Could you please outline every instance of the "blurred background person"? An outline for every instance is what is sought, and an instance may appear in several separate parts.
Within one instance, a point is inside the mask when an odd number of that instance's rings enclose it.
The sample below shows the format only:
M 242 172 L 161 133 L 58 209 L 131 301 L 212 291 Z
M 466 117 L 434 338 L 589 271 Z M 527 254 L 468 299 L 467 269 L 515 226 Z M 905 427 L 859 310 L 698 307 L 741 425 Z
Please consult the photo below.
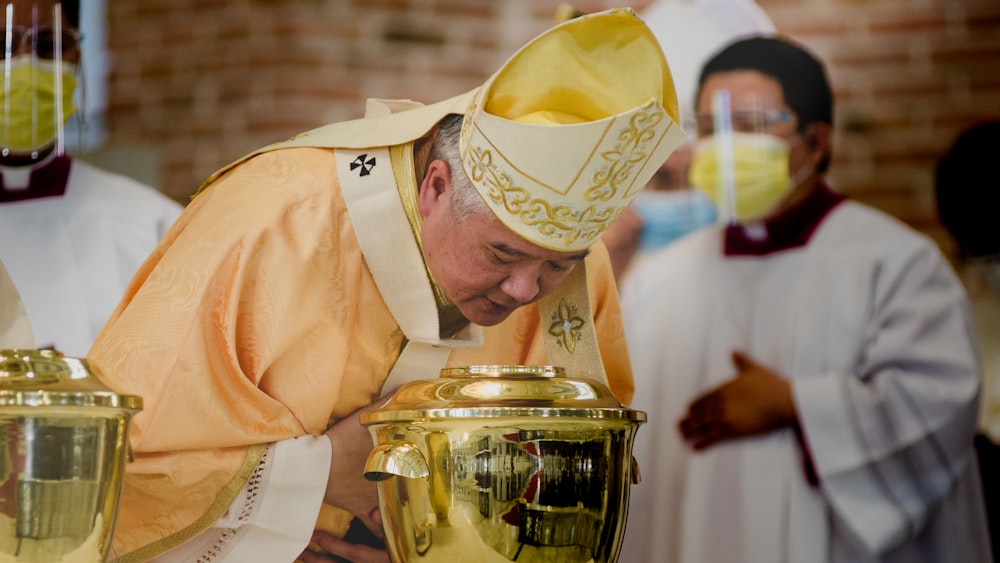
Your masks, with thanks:
M 1000 183 L 996 179 L 993 159 L 1000 153 L 1000 121 L 992 121 L 971 127 L 960 134 L 944 157 L 939 162 L 935 177 L 935 192 L 940 220 L 953 238 L 955 253 L 955 264 L 969 294 L 979 342 L 983 377 L 978 434 L 976 441 L 995 556 L 1000 536 L 1000 484 L 997 480 L 1000 475 L 1000 230 L 996 217 L 1000 204 Z
M 25 304 L 38 347 L 53 347 L 70 356 L 83 357 L 117 303 L 131 277 L 181 211 L 182 206 L 150 187 L 73 159 L 64 150 L 64 124 L 76 112 L 73 99 L 80 68 L 79 2 L 23 0 L 3 4 L 3 78 L 0 94 L 0 254 Z
M 687 180 L 691 154 L 691 146 L 685 146 L 675 150 L 629 207 L 624 210 L 604 235 L 602 240 L 608 248 L 615 277 L 620 285 L 627 274 L 635 265 L 660 248 L 714 222 L 717 218 L 714 203 L 702 192 L 691 188 Z
M 801 45 L 779 37 L 738 40 L 712 57 L 701 71 L 696 108 L 698 140 L 692 162 L 692 183 L 709 193 L 726 223 L 703 229 L 673 244 L 637 267 L 622 287 L 624 324 L 637 386 L 633 407 L 648 412 L 649 422 L 637 436 L 635 454 L 644 479 L 633 491 L 622 561 L 637 562 L 708 563 L 721 562 L 924 562 L 989 561 L 990 551 L 973 448 L 979 385 L 974 337 L 966 293 L 936 244 L 893 218 L 833 191 L 824 179 L 832 154 L 833 96 L 823 64 Z
M 730 41 L 743 37 L 775 32 L 771 20 L 754 0 L 659 0 L 642 12 L 642 16 L 652 30 L 671 63 L 671 73 L 676 86 L 683 125 L 693 144 L 695 136 L 692 114 L 698 75 L 701 66 L 708 57 Z M 654 251 L 717 220 L 714 205 L 703 192 L 691 188 L 688 178 L 692 149 L 690 144 L 674 151 L 645 188 L 605 234 L 603 240 L 609 249 L 616 278 L 621 282 L 626 272 Z

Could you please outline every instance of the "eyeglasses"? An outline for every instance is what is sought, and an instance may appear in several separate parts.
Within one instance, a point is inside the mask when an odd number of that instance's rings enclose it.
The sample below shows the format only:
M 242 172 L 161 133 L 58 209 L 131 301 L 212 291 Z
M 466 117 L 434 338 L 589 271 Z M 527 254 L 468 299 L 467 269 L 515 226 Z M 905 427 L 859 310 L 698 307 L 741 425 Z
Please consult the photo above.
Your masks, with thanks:
M 738 109 L 732 111 L 730 119 L 732 131 L 746 133 L 772 133 L 779 124 L 792 121 L 794 117 L 791 112 L 783 110 L 742 110 Z M 699 137 L 705 137 L 713 135 L 715 127 L 713 114 L 701 114 L 696 116 L 695 126 Z
M 80 40 L 80 32 L 73 30 L 62 30 L 59 37 L 53 28 L 46 26 L 32 27 L 16 26 L 11 28 L 0 29 L 0 39 L 3 43 L 5 58 L 7 54 L 11 56 L 22 53 L 34 53 L 38 58 L 47 59 L 55 59 L 58 41 L 62 59 L 75 59 Z

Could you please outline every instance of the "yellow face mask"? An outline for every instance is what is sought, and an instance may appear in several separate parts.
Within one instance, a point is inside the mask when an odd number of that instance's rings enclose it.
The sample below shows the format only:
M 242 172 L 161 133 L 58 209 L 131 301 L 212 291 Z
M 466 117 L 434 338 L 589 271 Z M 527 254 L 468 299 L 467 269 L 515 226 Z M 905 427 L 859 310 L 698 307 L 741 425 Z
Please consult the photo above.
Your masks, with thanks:
M 33 65 L 29 55 L 16 56 L 10 61 L 9 88 L 7 83 L 6 65 L 0 61 L 0 80 L 4 81 L 0 90 L 0 147 L 26 152 L 43 147 L 54 139 L 57 133 L 56 78 L 56 66 L 52 60 L 39 59 Z M 75 65 L 62 62 L 62 86 L 61 99 L 63 118 L 57 127 L 62 127 L 75 110 L 72 98 L 76 86 Z
M 689 173 L 691 184 L 706 192 L 715 203 L 722 217 L 732 217 L 742 223 L 753 222 L 762 219 L 775 209 L 794 187 L 789 175 L 789 149 L 786 141 L 778 137 L 765 134 L 732 132 L 732 165 L 734 192 L 732 202 L 726 192 L 721 165 L 723 161 L 723 148 L 718 135 L 699 141 L 695 149 Z

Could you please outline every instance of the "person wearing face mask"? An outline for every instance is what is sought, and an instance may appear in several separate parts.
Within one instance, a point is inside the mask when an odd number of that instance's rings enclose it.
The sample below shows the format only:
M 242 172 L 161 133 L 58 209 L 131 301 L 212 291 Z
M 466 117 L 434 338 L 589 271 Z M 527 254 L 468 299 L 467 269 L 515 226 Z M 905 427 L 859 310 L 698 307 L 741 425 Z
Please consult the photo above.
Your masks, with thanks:
M 883 213 L 850 200 L 830 188 L 824 178 L 832 154 L 833 98 L 823 63 L 800 44 L 771 35 L 735 41 L 712 56 L 701 69 L 697 99 L 698 140 L 692 160 L 691 180 L 714 200 L 724 221 L 680 240 L 637 267 L 623 285 L 623 316 L 637 392 L 633 407 L 649 412 L 648 424 L 637 437 L 634 454 L 644 479 L 633 491 L 622 559 L 637 562 L 939 562 L 991 560 L 973 443 L 979 390 L 979 369 L 968 299 L 955 273 L 933 240 Z
M 705 193 L 690 187 L 687 179 L 691 153 L 690 146 L 682 146 L 673 152 L 647 184 L 603 236 L 602 240 L 608 248 L 615 277 L 619 284 L 636 265 L 667 245 L 699 229 L 716 221 L 715 205 Z
M 64 151 L 64 123 L 76 113 L 73 100 L 80 72 L 79 2 L 25 0 L 4 3 L 0 11 L 2 54 L 0 80 L 0 255 L 22 297 L 39 347 L 53 347 L 68 355 L 83 357 L 116 305 L 132 275 L 180 213 L 182 206 L 154 189 L 123 176 L 104 171 L 72 158 Z
M 652 189 L 648 187 L 636 197 L 633 207 L 644 223 L 639 239 L 638 250 L 643 253 L 652 252 L 704 226 L 716 222 L 716 211 L 713 202 L 702 192 L 685 185 L 660 189 L 661 182 L 669 185 L 669 178 L 654 178 Z M 657 176 L 665 175 L 662 166 Z
M 1000 230 L 996 225 L 996 213 L 1000 206 L 1000 183 L 995 178 L 993 160 L 1000 150 L 1000 119 L 974 125 L 962 131 L 938 163 L 935 173 L 935 194 L 939 219 L 952 239 L 954 263 L 970 297 L 982 362 L 982 385 L 979 425 L 976 441 L 994 553 L 1000 545 L 1000 483 L 995 476 L 1000 475 Z

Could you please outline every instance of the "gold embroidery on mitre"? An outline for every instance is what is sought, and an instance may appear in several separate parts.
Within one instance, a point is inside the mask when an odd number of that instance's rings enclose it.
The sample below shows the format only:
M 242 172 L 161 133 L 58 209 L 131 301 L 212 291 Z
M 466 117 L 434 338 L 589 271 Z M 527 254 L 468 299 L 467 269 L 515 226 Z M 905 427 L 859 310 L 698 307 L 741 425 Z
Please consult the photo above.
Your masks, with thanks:
M 512 185 L 510 176 L 501 170 L 493 161 L 493 152 L 478 146 L 470 146 L 465 156 L 471 180 L 481 187 L 480 193 L 495 203 L 501 204 L 508 213 L 518 218 L 527 225 L 535 227 L 540 234 L 554 238 L 563 238 L 569 246 L 581 237 L 594 238 L 604 231 L 617 216 L 620 210 L 614 207 L 599 209 L 594 205 L 578 210 L 568 205 L 552 205 L 543 199 L 533 198 L 527 189 Z
M 467 148 L 464 158 L 469 176 L 482 196 L 495 204 L 502 205 L 506 212 L 549 239 L 562 240 L 564 245 L 571 246 L 579 239 L 592 240 L 600 236 L 620 214 L 624 206 L 621 201 L 628 195 L 620 192 L 632 185 L 662 137 L 661 125 L 666 112 L 652 101 L 646 107 L 638 110 L 630 117 L 628 123 L 616 136 L 616 143 L 613 149 L 600 153 L 606 163 L 592 178 L 593 185 L 585 191 L 583 199 L 591 204 L 584 207 L 563 203 L 555 203 L 534 196 L 529 189 L 516 185 L 506 170 L 501 158 L 495 160 L 493 150 L 472 142 L 471 125 L 463 122 L 462 136 Z
M 576 305 L 571 305 L 567 303 L 565 299 L 561 299 L 557 308 L 551 315 L 552 321 L 548 331 L 551 336 L 557 338 L 557 344 L 567 350 L 568 352 L 573 353 L 577 343 L 581 341 L 582 337 L 582 329 L 587 322 L 577 314 L 577 309 Z
M 651 153 L 647 149 L 650 142 L 657 138 L 657 128 L 664 118 L 665 113 L 651 102 L 649 106 L 636 113 L 630 118 L 628 126 L 622 129 L 617 137 L 618 142 L 614 148 L 601 154 L 608 163 L 593 176 L 594 185 L 584 194 L 587 201 L 609 201 L 617 195 L 620 187 L 630 185 L 630 181 L 642 168 Z

